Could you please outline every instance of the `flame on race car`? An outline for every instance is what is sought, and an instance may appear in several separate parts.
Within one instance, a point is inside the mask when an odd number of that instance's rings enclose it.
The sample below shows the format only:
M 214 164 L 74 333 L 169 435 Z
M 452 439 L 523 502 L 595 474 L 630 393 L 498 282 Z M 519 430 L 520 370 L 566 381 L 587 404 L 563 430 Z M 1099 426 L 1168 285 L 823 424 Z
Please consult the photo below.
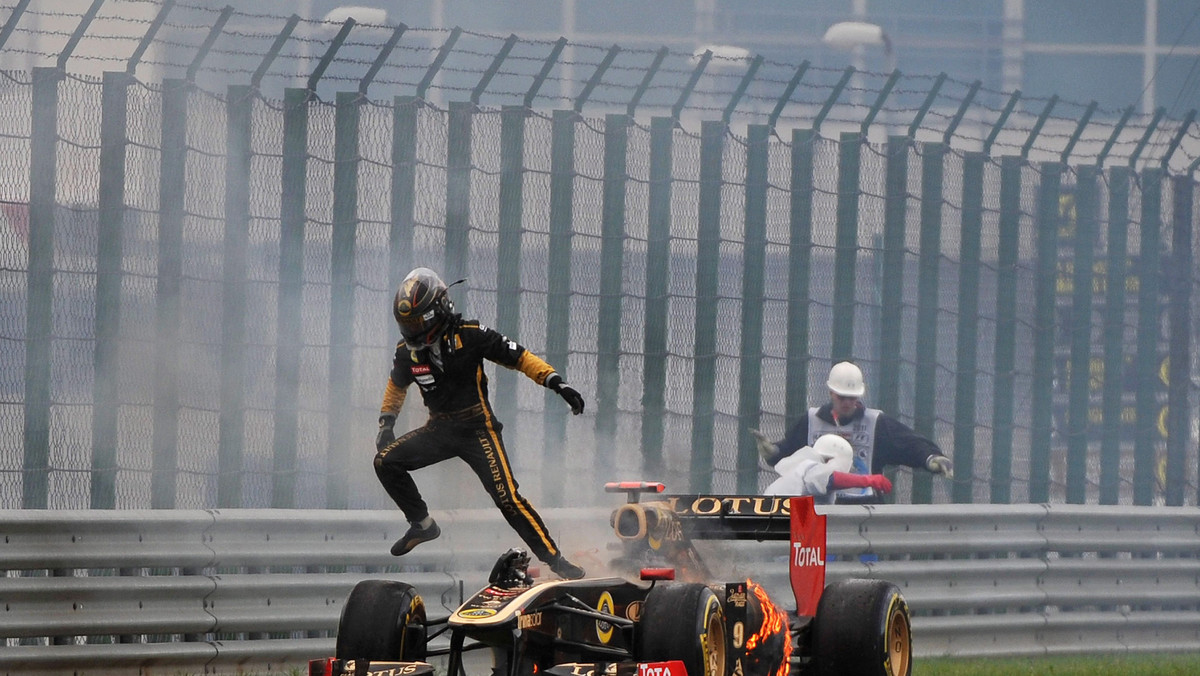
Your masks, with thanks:
M 747 639 L 745 646 L 746 654 L 753 654 L 759 647 L 766 648 L 781 644 L 782 658 L 780 665 L 774 676 L 788 676 L 792 647 L 786 613 L 774 604 L 763 587 L 752 580 L 747 580 L 748 588 L 759 602 L 763 616 L 759 630 Z

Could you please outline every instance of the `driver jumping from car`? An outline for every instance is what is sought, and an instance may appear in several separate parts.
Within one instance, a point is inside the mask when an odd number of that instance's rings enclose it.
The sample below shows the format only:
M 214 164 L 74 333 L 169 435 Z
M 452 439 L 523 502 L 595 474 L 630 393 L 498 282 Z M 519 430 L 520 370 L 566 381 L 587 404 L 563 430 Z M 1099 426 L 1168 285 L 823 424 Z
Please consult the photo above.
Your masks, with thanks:
M 412 526 L 391 548 L 391 554 L 400 557 L 419 545 L 441 535 L 410 473 L 456 456 L 468 463 L 508 522 L 540 560 L 563 579 L 578 579 L 586 574 L 581 567 L 565 559 L 533 505 L 519 494 L 501 435 L 502 424 L 493 416 L 483 365 L 485 359 L 520 372 L 563 397 L 576 416 L 584 411 L 584 400 L 548 363 L 512 340 L 474 320 L 465 320 L 453 310 L 447 286 L 433 270 L 419 266 L 408 274 L 394 297 L 393 312 L 403 338 L 397 345 L 381 408 L 374 466 L 380 482 Z M 417 383 L 430 416 L 426 423 L 396 439 L 393 429 L 410 384 Z

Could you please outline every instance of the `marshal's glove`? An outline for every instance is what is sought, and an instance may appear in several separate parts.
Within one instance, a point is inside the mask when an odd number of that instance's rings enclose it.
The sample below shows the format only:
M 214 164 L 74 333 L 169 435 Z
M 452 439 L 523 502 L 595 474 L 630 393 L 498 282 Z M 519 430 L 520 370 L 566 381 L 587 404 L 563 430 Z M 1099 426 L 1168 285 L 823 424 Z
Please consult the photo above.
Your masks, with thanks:
M 379 428 L 376 439 L 376 445 L 377 451 L 381 451 L 390 445 L 395 441 L 394 426 L 396 419 L 396 414 L 382 414 L 379 419 Z
M 756 429 L 749 429 L 750 434 L 754 437 L 758 452 L 763 461 L 769 465 L 773 465 L 772 459 L 777 458 L 779 454 L 779 450 L 777 445 L 769 440 L 766 436 Z
M 932 455 L 927 458 L 925 465 L 927 470 L 933 473 L 938 474 L 948 479 L 952 479 L 954 476 L 952 461 L 947 457 L 942 455 Z
M 556 373 L 550 376 L 546 382 L 546 387 L 550 389 L 556 393 L 567 402 L 570 407 L 573 414 L 578 415 L 584 411 L 585 403 L 581 395 L 575 390 L 566 384 L 560 375 Z
M 885 475 L 879 474 L 862 475 L 835 471 L 830 476 L 830 488 L 838 490 L 846 488 L 863 487 L 868 487 L 879 493 L 884 494 L 890 493 L 894 487 L 891 482 Z

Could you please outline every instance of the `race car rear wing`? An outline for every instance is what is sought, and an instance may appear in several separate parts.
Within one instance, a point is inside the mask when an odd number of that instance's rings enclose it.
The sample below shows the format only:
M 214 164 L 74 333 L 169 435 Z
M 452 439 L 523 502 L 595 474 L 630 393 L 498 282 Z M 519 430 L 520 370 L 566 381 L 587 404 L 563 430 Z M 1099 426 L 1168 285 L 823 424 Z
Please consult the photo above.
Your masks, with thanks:
M 715 495 L 687 494 L 683 495 L 665 495 L 661 499 L 669 504 L 693 539 L 724 539 L 789 540 L 791 507 L 790 498 L 773 496 Z
M 816 607 L 824 587 L 826 555 L 826 516 L 815 514 L 813 497 L 793 497 L 691 494 L 654 496 L 653 501 L 641 502 L 641 493 L 663 493 L 664 485 L 656 482 L 620 482 L 605 485 L 607 492 L 627 492 L 629 503 L 613 511 L 612 524 L 618 537 L 628 542 L 646 542 L 652 549 L 664 552 L 680 566 L 704 574 L 706 569 L 690 542 L 694 540 L 786 540 L 790 542 L 789 571 L 798 616 L 815 616 Z

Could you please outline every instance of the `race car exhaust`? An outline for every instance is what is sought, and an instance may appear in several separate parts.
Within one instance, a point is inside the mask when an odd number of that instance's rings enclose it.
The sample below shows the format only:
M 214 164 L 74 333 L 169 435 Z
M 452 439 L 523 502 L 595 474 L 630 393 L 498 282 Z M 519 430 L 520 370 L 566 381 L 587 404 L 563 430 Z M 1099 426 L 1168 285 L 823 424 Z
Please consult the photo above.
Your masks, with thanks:
M 657 522 L 657 514 L 648 517 L 644 504 L 625 504 L 614 510 L 611 520 L 614 531 L 618 538 L 624 540 L 644 540 L 647 536 L 649 528 L 648 520 L 653 517 Z
M 659 549 L 664 540 L 677 541 L 681 540 L 681 528 L 677 517 L 666 503 L 634 503 L 624 505 L 614 510 L 611 523 L 618 538 L 628 541 L 643 540 L 649 543 L 652 549 Z

